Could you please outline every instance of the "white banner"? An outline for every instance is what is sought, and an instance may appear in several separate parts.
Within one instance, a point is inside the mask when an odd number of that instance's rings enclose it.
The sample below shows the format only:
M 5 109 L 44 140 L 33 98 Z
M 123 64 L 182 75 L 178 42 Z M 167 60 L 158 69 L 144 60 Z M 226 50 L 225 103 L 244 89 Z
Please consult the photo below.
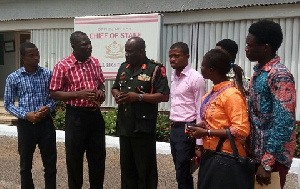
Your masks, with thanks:
M 147 56 L 151 59 L 160 60 L 160 52 L 162 31 L 161 30 L 162 20 L 160 14 L 135 14 L 133 15 L 105 16 L 76 17 L 74 21 L 74 31 L 81 31 L 86 33 L 92 42 L 93 49 L 92 56 L 98 58 L 101 64 L 105 79 L 113 79 L 116 77 L 117 71 L 121 63 L 125 62 L 125 44 L 128 39 L 135 36 L 138 36 L 144 39 L 146 43 L 146 48 Z

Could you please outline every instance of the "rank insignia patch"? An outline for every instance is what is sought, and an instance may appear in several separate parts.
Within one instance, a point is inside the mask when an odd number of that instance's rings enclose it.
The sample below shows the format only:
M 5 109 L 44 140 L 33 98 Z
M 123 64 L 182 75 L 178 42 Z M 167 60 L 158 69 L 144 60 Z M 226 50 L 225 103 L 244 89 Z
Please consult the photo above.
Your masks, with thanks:
M 150 81 L 151 77 L 145 74 L 141 74 L 139 75 L 138 76 L 138 80 L 143 81 Z

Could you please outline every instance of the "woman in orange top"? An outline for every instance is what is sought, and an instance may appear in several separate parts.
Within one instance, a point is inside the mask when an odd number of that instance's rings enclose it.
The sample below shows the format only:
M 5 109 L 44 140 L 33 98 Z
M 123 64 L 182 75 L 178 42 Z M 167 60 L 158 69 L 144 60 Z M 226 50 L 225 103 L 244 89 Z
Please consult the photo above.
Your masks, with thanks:
M 203 123 L 197 124 L 198 127 L 189 127 L 192 131 L 190 136 L 197 138 L 203 138 L 203 145 L 204 149 L 210 149 L 215 150 L 220 138 L 228 138 L 225 128 L 229 128 L 230 131 L 235 141 L 238 151 L 241 156 L 246 156 L 246 154 L 242 142 L 249 134 L 250 130 L 250 125 L 248 119 L 246 100 L 244 95 L 245 93 L 242 80 L 243 76 L 243 70 L 238 65 L 231 63 L 230 57 L 226 51 L 219 49 L 213 49 L 206 53 L 203 59 L 201 67 L 201 72 L 204 78 L 212 81 L 214 85 L 211 91 L 206 94 L 202 99 L 202 103 L 200 111 L 200 115 Z M 221 149 L 222 152 L 233 153 L 229 140 L 225 140 Z M 229 81 L 227 74 L 232 67 L 235 74 L 234 81 Z

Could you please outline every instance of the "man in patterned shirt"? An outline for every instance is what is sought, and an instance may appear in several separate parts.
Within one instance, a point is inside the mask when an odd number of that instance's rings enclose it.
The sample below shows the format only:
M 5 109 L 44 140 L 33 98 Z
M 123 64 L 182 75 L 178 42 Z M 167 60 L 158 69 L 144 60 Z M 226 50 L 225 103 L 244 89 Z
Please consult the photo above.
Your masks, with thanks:
M 39 66 L 38 65 L 40 58 L 38 49 L 33 43 L 28 42 L 21 44 L 20 49 L 21 61 L 23 65 L 21 68 L 9 75 L 6 81 L 4 100 L 5 109 L 10 113 L 18 118 L 17 130 L 18 132 L 18 148 L 20 159 L 21 189 L 33 189 L 34 187 L 31 170 L 34 151 L 38 144 L 40 151 L 44 167 L 45 187 L 47 189 L 56 189 L 56 163 L 57 159 L 56 146 L 56 137 L 55 128 L 50 113 L 54 109 L 55 101 L 50 98 L 49 91 L 49 86 L 51 78 L 51 71 L 48 70 Z M 15 105 L 15 98 L 18 97 L 18 106 Z
M 276 56 L 276 52 L 282 43 L 283 37 L 282 31 L 280 25 L 272 21 L 262 20 L 251 25 L 249 29 L 249 33 L 246 39 L 246 55 L 249 60 L 258 62 L 254 67 L 254 73 L 251 79 L 250 88 L 250 94 L 248 103 L 251 128 L 250 138 L 248 146 L 248 152 L 249 156 L 255 159 L 257 163 L 256 181 L 261 185 L 267 185 L 271 183 L 271 172 L 279 172 L 281 189 L 286 182 L 286 176 L 291 165 L 296 143 L 295 116 L 296 95 L 294 78 L 285 65 L 280 62 L 280 57 Z
M 70 189 L 77 189 L 82 188 L 83 180 L 83 158 L 85 151 L 89 169 L 89 180 L 91 189 L 99 188 L 103 188 L 104 174 L 106 153 L 105 148 L 105 122 L 98 106 L 105 100 L 104 79 L 102 70 L 98 60 L 91 56 L 92 48 L 91 41 L 85 33 L 77 31 L 71 34 L 70 40 L 73 51 L 71 55 L 63 59 L 56 64 L 54 68 L 53 75 L 50 86 L 50 95 L 55 99 L 65 101 L 66 105 L 66 126 L 65 131 L 66 139 L 65 143 L 66 149 L 66 156 L 68 176 L 68 184 Z

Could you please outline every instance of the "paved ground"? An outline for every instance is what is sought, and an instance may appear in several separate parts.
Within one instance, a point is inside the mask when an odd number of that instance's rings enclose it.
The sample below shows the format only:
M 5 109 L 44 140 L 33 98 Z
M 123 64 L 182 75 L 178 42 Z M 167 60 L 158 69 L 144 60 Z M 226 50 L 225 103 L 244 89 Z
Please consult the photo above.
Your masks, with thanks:
M 0 136 L 0 189 L 20 189 L 19 166 L 19 157 L 17 151 L 17 141 L 15 137 Z M 116 148 L 107 148 L 106 170 L 104 188 L 109 189 L 120 189 L 120 178 L 119 155 L 119 150 Z M 177 185 L 175 180 L 175 176 L 173 163 L 170 155 L 157 154 L 158 161 L 159 181 L 158 189 L 176 189 Z M 67 189 L 67 176 L 65 162 L 64 143 L 57 143 L 58 157 L 58 162 L 57 166 L 58 170 L 57 179 L 57 183 L 58 189 Z M 35 182 L 36 189 L 43 189 L 43 169 L 39 154 L 37 149 L 34 157 L 33 174 Z M 297 174 L 289 174 L 287 182 L 285 189 L 297 189 Z M 88 184 L 87 173 L 87 167 L 85 161 L 84 174 L 84 182 L 83 189 L 89 188 Z M 195 178 L 196 181 L 196 175 Z
M 19 157 L 17 151 L 17 142 L 16 138 L 12 137 L 0 136 L 0 189 L 16 189 L 20 188 L 19 165 Z M 106 167 L 104 188 L 115 189 L 120 189 L 120 178 L 119 155 L 119 150 L 116 148 L 107 148 L 107 152 Z M 158 155 L 159 179 L 159 189 L 172 188 L 177 188 L 176 184 L 174 172 L 174 168 L 172 160 L 170 155 Z M 67 189 L 67 175 L 65 163 L 65 152 L 64 143 L 57 143 L 58 157 L 57 169 L 58 169 L 57 179 L 57 183 L 58 189 Z M 43 168 L 42 163 L 40 157 L 38 148 L 37 148 L 34 156 L 33 175 L 35 183 L 36 188 L 39 189 L 45 188 L 43 186 Z M 86 162 L 85 161 L 84 174 L 84 182 L 83 189 L 89 188 L 88 183 Z

